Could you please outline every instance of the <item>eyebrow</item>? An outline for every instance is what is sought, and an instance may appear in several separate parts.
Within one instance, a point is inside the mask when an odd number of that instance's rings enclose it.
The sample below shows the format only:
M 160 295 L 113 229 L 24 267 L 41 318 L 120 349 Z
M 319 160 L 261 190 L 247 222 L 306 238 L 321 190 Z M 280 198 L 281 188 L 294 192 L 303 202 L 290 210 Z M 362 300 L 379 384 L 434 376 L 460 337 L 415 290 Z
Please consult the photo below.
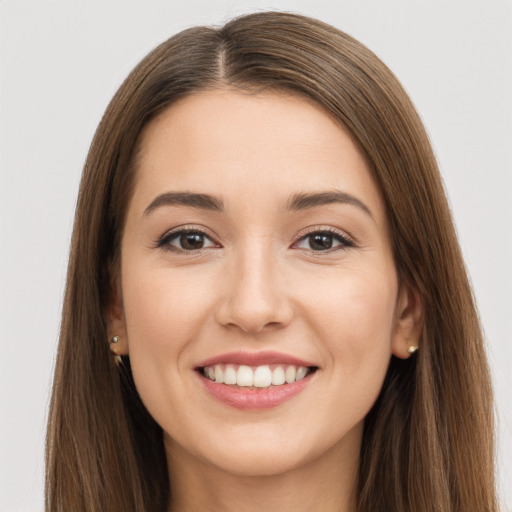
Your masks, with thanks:
M 222 199 L 208 194 L 185 192 L 168 192 L 160 195 L 155 198 L 144 211 L 144 215 L 147 215 L 156 209 L 163 206 L 186 206 L 199 209 L 221 212 L 224 210 L 224 205 Z
M 342 204 L 349 204 L 357 207 L 373 218 L 371 211 L 363 202 L 351 194 L 335 190 L 329 191 L 310 193 L 297 193 L 292 195 L 287 202 L 285 209 L 288 211 L 293 211 L 302 210 L 335 203 Z M 187 192 L 168 192 L 157 196 L 144 211 L 144 215 L 147 215 L 156 209 L 163 206 L 186 206 L 199 209 L 220 212 L 224 212 L 224 204 L 222 198 L 207 194 Z
M 292 195 L 289 200 L 286 207 L 287 210 L 301 210 L 335 203 L 352 205 L 357 207 L 373 218 L 371 211 L 363 202 L 351 194 L 336 190 L 330 191 L 312 193 L 297 193 Z

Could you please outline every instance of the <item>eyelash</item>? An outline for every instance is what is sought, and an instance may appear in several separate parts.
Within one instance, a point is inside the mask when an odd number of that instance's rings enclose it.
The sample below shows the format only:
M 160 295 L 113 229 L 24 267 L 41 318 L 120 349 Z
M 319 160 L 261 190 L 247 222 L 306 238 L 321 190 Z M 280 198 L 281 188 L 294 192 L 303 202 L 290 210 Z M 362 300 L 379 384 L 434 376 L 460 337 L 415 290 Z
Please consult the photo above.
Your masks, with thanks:
M 200 235 L 212 241 L 212 237 L 208 235 L 205 231 L 196 227 L 190 226 L 181 226 L 181 227 L 166 233 L 157 241 L 156 247 L 161 248 L 164 250 L 169 251 L 186 254 L 200 254 L 204 250 L 210 248 L 201 248 L 197 250 L 189 250 L 171 246 L 170 244 L 173 240 L 178 238 L 184 235 L 190 235 L 195 234 Z
M 192 255 L 193 254 L 200 254 L 205 250 L 212 248 L 216 248 L 215 246 L 196 249 L 186 249 L 170 246 L 172 241 L 184 235 L 199 235 L 208 239 L 214 244 L 216 244 L 208 234 L 204 231 L 195 227 L 187 227 L 185 226 L 173 231 L 165 233 L 156 243 L 156 247 L 168 251 Z M 292 247 L 314 235 L 327 235 L 332 237 L 335 241 L 339 242 L 339 245 L 325 250 L 301 249 L 305 251 L 312 252 L 317 255 L 329 253 L 339 250 L 345 250 L 356 245 L 348 236 L 333 228 L 329 227 L 323 227 L 319 226 L 311 228 L 308 232 L 302 234 L 297 241 L 292 244 Z
M 345 250 L 355 246 L 354 241 L 350 239 L 347 235 L 331 227 L 326 227 L 318 226 L 309 229 L 307 232 L 301 234 L 298 240 L 292 245 L 294 246 L 314 235 L 327 235 L 333 238 L 333 244 L 336 240 L 340 245 L 324 250 L 304 249 L 302 250 L 311 251 L 316 255 L 321 255 L 341 250 Z

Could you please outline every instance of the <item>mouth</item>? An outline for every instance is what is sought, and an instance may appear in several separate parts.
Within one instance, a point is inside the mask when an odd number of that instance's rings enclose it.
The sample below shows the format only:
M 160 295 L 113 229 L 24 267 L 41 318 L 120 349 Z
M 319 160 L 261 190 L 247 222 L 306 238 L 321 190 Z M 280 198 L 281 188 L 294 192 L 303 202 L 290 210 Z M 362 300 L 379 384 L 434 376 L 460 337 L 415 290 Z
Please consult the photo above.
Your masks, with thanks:
M 317 366 L 306 366 L 286 364 L 271 364 L 255 366 L 228 364 L 216 364 L 202 367 L 201 366 L 198 370 L 203 376 L 213 382 L 237 388 L 254 389 L 264 389 L 268 388 L 288 385 L 302 380 L 317 370 Z
M 205 389 L 209 395 L 229 406 L 241 409 L 266 409 L 277 406 L 294 397 L 306 388 L 319 367 L 291 356 L 269 352 L 262 352 L 253 354 L 240 352 L 216 357 L 200 363 L 195 369 Z

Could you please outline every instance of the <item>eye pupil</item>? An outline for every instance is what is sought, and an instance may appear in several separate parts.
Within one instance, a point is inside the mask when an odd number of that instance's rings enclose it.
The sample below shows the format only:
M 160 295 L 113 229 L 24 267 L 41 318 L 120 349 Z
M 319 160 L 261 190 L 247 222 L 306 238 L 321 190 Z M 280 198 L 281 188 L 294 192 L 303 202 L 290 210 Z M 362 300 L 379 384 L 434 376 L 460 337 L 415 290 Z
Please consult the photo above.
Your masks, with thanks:
M 185 233 L 180 236 L 179 242 L 182 248 L 186 250 L 194 250 L 201 249 L 204 244 L 204 236 L 199 233 Z
M 323 250 L 330 249 L 333 244 L 333 239 L 332 235 L 326 234 L 318 233 L 310 236 L 309 239 L 310 247 L 314 250 Z

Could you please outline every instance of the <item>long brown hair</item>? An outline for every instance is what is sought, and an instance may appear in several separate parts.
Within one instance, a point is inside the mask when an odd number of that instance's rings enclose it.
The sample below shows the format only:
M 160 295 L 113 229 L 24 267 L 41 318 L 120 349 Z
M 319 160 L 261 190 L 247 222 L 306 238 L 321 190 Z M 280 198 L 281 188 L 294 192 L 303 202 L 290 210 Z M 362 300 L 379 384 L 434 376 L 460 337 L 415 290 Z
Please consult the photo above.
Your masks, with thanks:
M 362 152 L 386 203 L 398 276 L 421 294 L 425 312 L 420 351 L 408 360 L 392 358 L 381 394 L 366 419 L 361 452 L 358 495 L 359 512 L 496 511 L 493 454 L 493 406 L 490 380 L 479 321 L 437 165 L 421 121 L 407 95 L 389 69 L 361 43 L 327 24 L 295 14 L 268 12 L 238 17 L 219 29 L 199 27 L 180 32 L 156 48 L 132 71 L 109 105 L 95 135 L 84 168 L 76 212 L 48 428 L 47 447 L 46 511 L 156 512 L 165 510 L 171 495 L 161 431 L 142 404 L 133 384 L 128 357 L 119 368 L 112 360 L 107 341 L 105 311 L 110 291 L 110 269 L 117 259 L 125 212 L 134 178 L 137 142 L 145 125 L 178 98 L 206 89 L 222 87 L 255 92 L 267 89 L 286 90 L 313 100 L 338 120 Z

